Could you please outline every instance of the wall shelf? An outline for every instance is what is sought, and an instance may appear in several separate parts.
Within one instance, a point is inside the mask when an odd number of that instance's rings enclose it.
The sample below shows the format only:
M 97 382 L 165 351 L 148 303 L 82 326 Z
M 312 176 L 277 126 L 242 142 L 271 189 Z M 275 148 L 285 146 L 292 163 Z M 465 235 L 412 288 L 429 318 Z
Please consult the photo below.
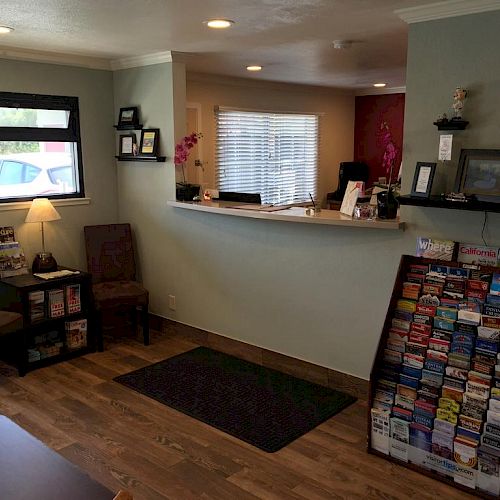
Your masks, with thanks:
M 438 130 L 463 130 L 468 126 L 469 122 L 465 120 L 459 120 L 452 119 L 450 120 L 439 120 L 432 123 L 438 127 Z
M 413 197 L 409 195 L 403 195 L 398 198 L 400 205 L 427 207 L 473 211 L 484 211 L 500 213 L 500 203 L 481 201 L 477 200 L 468 202 L 450 201 L 445 199 L 440 196 L 431 196 L 429 199 L 425 198 Z
M 143 124 L 133 124 L 129 125 L 113 125 L 113 126 L 117 131 L 134 130 L 142 130 L 143 126 Z
M 119 161 L 124 161 L 145 162 L 165 162 L 166 160 L 166 156 L 144 156 L 139 155 L 135 156 L 115 156 L 115 158 Z

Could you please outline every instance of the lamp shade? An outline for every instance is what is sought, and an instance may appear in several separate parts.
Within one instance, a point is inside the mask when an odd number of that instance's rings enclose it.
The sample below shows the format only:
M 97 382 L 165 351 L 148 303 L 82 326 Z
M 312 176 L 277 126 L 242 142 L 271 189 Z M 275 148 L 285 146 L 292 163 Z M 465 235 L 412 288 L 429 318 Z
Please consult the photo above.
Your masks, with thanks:
M 26 217 L 25 222 L 42 222 L 53 221 L 61 219 L 60 214 L 56 210 L 51 203 L 48 198 L 35 198 Z

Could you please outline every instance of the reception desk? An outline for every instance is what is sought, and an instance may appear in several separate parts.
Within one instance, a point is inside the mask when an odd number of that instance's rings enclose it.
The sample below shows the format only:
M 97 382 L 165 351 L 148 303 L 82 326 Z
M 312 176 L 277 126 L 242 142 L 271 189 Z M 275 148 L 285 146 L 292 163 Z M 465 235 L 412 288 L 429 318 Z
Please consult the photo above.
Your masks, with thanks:
M 278 210 L 277 207 L 270 207 L 268 212 L 264 209 L 259 209 L 255 206 L 250 205 L 245 208 L 245 205 L 235 202 L 222 202 L 210 201 L 190 202 L 168 201 L 168 205 L 176 208 L 211 213 L 215 214 L 248 218 L 289 222 L 308 224 L 315 224 L 331 226 L 340 226 L 356 228 L 364 228 L 388 230 L 403 230 L 405 224 L 398 218 L 390 220 L 359 220 L 343 214 L 335 210 L 322 210 L 318 213 L 311 215 L 307 214 L 307 208 L 303 207 L 292 207 Z

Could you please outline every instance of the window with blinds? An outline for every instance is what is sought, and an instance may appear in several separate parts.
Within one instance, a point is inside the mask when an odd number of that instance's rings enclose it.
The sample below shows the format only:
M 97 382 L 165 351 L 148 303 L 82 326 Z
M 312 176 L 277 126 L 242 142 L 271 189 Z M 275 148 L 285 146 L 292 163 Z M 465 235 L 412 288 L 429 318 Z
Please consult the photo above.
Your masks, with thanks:
M 217 132 L 216 157 L 216 172 L 217 186 L 220 191 L 251 193 L 260 193 L 262 202 L 278 205 L 296 203 L 310 200 L 310 195 L 315 199 L 317 190 L 318 164 L 319 120 L 317 115 L 275 113 L 243 111 L 219 108 L 216 112 Z

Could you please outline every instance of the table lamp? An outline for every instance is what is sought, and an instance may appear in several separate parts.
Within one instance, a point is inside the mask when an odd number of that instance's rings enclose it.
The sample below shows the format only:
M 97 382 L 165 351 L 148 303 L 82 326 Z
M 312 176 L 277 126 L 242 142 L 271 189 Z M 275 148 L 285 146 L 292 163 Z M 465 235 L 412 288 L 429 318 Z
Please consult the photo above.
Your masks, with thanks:
M 44 222 L 53 221 L 61 219 L 60 215 L 52 205 L 48 198 L 35 198 L 26 217 L 25 222 L 30 223 L 38 222 L 41 224 L 42 238 L 42 251 L 37 253 L 32 265 L 32 273 L 38 273 L 57 271 L 57 263 L 51 253 L 45 251 Z

